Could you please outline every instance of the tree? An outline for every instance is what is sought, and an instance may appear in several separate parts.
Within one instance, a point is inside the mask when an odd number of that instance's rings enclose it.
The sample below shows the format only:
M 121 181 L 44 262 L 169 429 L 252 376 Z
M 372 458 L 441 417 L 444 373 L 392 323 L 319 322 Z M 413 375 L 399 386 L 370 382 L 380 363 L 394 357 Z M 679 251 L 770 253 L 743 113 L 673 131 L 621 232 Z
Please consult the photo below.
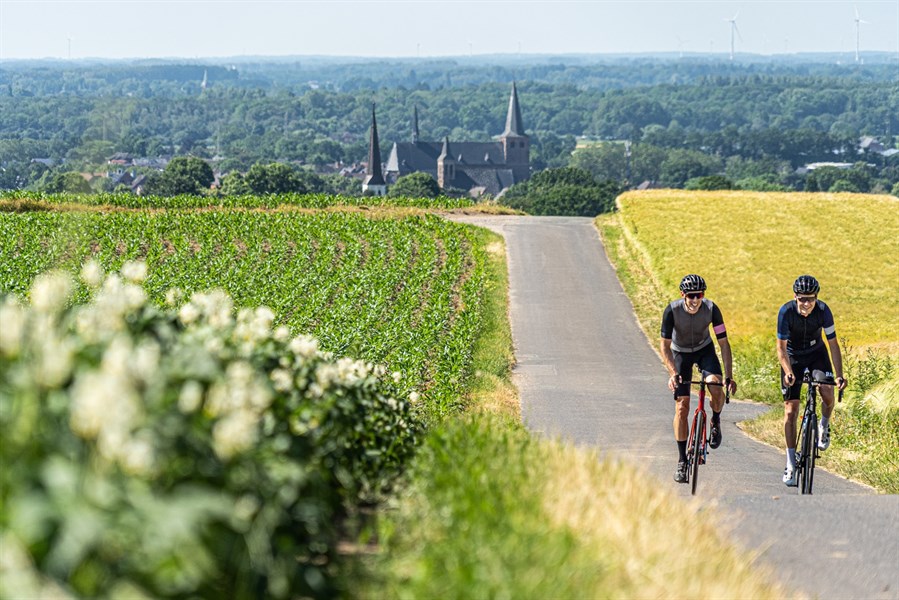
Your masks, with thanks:
M 222 178 L 221 193 L 226 196 L 244 195 L 252 193 L 252 191 L 242 175 L 238 172 L 229 173 Z
M 158 178 L 153 178 L 149 186 L 149 193 L 168 196 L 183 194 L 189 194 L 200 195 L 209 189 L 214 179 L 214 174 L 211 167 L 204 160 L 194 157 L 175 157 L 167 165 Z
M 548 169 L 537 173 L 528 181 L 513 185 L 502 197 L 500 203 L 536 215 L 592 216 L 613 210 L 615 199 L 622 189 L 616 182 L 609 180 L 597 182 L 589 172 L 581 169 L 567 167 L 556 169 Z
M 686 182 L 685 189 L 690 190 L 727 190 L 734 189 L 734 183 L 722 175 L 711 175 L 691 179 Z
M 266 165 L 259 163 L 250 168 L 245 177 L 245 181 L 253 193 L 259 194 L 298 193 L 307 193 L 308 189 L 290 166 L 282 163 L 271 163 Z
M 661 166 L 660 180 L 664 185 L 672 187 L 682 187 L 689 179 L 710 175 L 720 170 L 720 160 L 697 151 L 685 150 L 672 150 Z
M 390 187 L 389 191 L 389 195 L 395 197 L 424 198 L 434 198 L 441 195 L 441 190 L 438 184 L 431 175 L 421 172 L 417 172 L 400 177 L 395 184 Z
M 89 183 L 77 172 L 56 173 L 50 180 L 48 184 L 44 186 L 43 191 L 51 193 L 91 193 L 92 191 Z

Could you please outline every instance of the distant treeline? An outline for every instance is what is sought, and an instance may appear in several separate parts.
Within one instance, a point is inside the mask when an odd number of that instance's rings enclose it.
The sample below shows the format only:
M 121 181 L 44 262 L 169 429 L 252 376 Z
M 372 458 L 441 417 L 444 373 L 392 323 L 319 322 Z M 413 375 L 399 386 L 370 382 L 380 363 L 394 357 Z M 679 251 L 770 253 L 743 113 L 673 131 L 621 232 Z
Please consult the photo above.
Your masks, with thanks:
M 105 64 L 75 68 L 65 64 L 28 68 L 3 62 L 0 83 L 0 188 L 27 187 L 39 179 L 48 166 L 29 162 L 43 157 L 74 171 L 98 165 L 118 151 L 141 157 L 188 155 L 214 159 L 217 171 L 246 170 L 255 163 L 278 161 L 314 165 L 365 160 L 372 102 L 376 103 L 383 157 L 393 142 L 411 140 L 413 106 L 419 109 L 421 139 L 488 140 L 503 130 L 511 81 L 518 81 L 523 121 L 532 141 L 532 159 L 535 169 L 568 166 L 575 136 L 649 144 L 657 147 L 700 152 L 719 159 L 772 160 L 793 169 L 808 162 L 869 160 L 856 154 L 860 136 L 876 136 L 890 148 L 899 129 L 899 96 L 894 65 L 843 66 L 831 64 L 756 63 L 735 65 L 697 61 L 623 61 L 600 64 L 517 64 L 479 65 L 448 61 L 365 62 L 350 64 L 269 62 L 226 65 Z M 877 159 L 876 167 L 889 166 Z

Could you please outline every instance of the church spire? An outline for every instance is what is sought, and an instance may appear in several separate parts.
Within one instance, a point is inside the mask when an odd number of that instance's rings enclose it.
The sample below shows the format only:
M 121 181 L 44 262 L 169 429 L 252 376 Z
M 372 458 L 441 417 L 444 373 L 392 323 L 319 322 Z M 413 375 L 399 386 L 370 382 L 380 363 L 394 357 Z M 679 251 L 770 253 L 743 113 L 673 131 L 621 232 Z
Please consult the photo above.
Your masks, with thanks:
M 524 136 L 524 130 L 519 105 L 517 91 L 515 83 L 513 81 L 505 129 L 502 136 Z
M 418 116 L 417 105 L 414 105 L 413 110 L 413 116 L 412 139 L 413 144 L 419 142 L 419 129 Z
M 368 162 L 366 169 L 366 176 L 363 182 L 362 188 L 364 192 L 370 191 L 373 195 L 386 195 L 386 183 L 383 177 L 378 135 L 375 112 L 375 106 L 372 102 L 372 116 Z

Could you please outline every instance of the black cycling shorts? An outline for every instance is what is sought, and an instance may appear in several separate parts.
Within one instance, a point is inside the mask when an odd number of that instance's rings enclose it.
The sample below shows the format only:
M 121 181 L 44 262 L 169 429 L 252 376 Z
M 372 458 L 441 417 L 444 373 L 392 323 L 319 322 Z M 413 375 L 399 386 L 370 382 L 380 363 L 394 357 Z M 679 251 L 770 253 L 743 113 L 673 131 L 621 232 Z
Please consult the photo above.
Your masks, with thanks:
M 687 382 L 693 379 L 693 365 L 698 366 L 704 380 L 709 375 L 722 375 L 720 363 L 713 342 L 695 352 L 682 352 L 673 351 L 674 365 L 681 378 L 682 383 L 678 384 L 675 393 L 677 397 L 690 396 L 690 386 Z
M 784 400 L 799 400 L 804 370 L 809 370 L 813 378 L 819 380 L 833 380 L 833 371 L 829 355 L 824 345 L 811 353 L 797 357 L 789 356 L 790 362 L 795 378 L 794 384 L 787 389 L 782 381 L 785 373 L 781 367 L 781 389 Z

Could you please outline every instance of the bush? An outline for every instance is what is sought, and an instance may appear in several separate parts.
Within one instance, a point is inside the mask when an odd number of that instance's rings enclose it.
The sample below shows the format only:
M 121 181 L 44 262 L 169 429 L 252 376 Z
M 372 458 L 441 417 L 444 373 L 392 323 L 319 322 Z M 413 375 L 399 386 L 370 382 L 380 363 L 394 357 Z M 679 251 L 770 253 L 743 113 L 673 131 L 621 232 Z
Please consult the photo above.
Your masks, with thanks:
M 705 176 L 693 178 L 687 181 L 685 185 L 685 189 L 690 190 L 730 190 L 735 188 L 734 183 L 724 176 L 718 175 Z
M 591 217 L 614 210 L 615 199 L 622 190 L 616 182 L 609 180 L 602 182 L 597 182 L 589 171 L 571 167 L 555 169 L 547 169 L 536 174 L 528 181 L 513 185 L 500 199 L 501 204 L 536 215 L 583 216 Z
M 335 552 L 337 522 L 348 506 L 382 491 L 411 451 L 416 435 L 409 401 L 391 398 L 381 368 L 320 352 L 314 338 L 291 337 L 286 327 L 271 331 L 273 315 L 267 308 L 241 309 L 235 319 L 230 298 L 222 292 L 196 294 L 176 311 L 150 307 L 139 283 L 147 273 L 143 263 L 125 263 L 122 273 L 104 279 L 98 265 L 89 262 L 82 276 L 94 291 L 91 303 L 66 307 L 72 284 L 63 274 L 42 275 L 33 283 L 28 307 L 11 297 L 0 302 L 0 425 L 5 436 L 0 449 L 0 543 L 5 555 L 0 567 L 0 596 L 42 596 L 60 589 L 82 597 L 306 597 L 332 594 L 328 557 Z

